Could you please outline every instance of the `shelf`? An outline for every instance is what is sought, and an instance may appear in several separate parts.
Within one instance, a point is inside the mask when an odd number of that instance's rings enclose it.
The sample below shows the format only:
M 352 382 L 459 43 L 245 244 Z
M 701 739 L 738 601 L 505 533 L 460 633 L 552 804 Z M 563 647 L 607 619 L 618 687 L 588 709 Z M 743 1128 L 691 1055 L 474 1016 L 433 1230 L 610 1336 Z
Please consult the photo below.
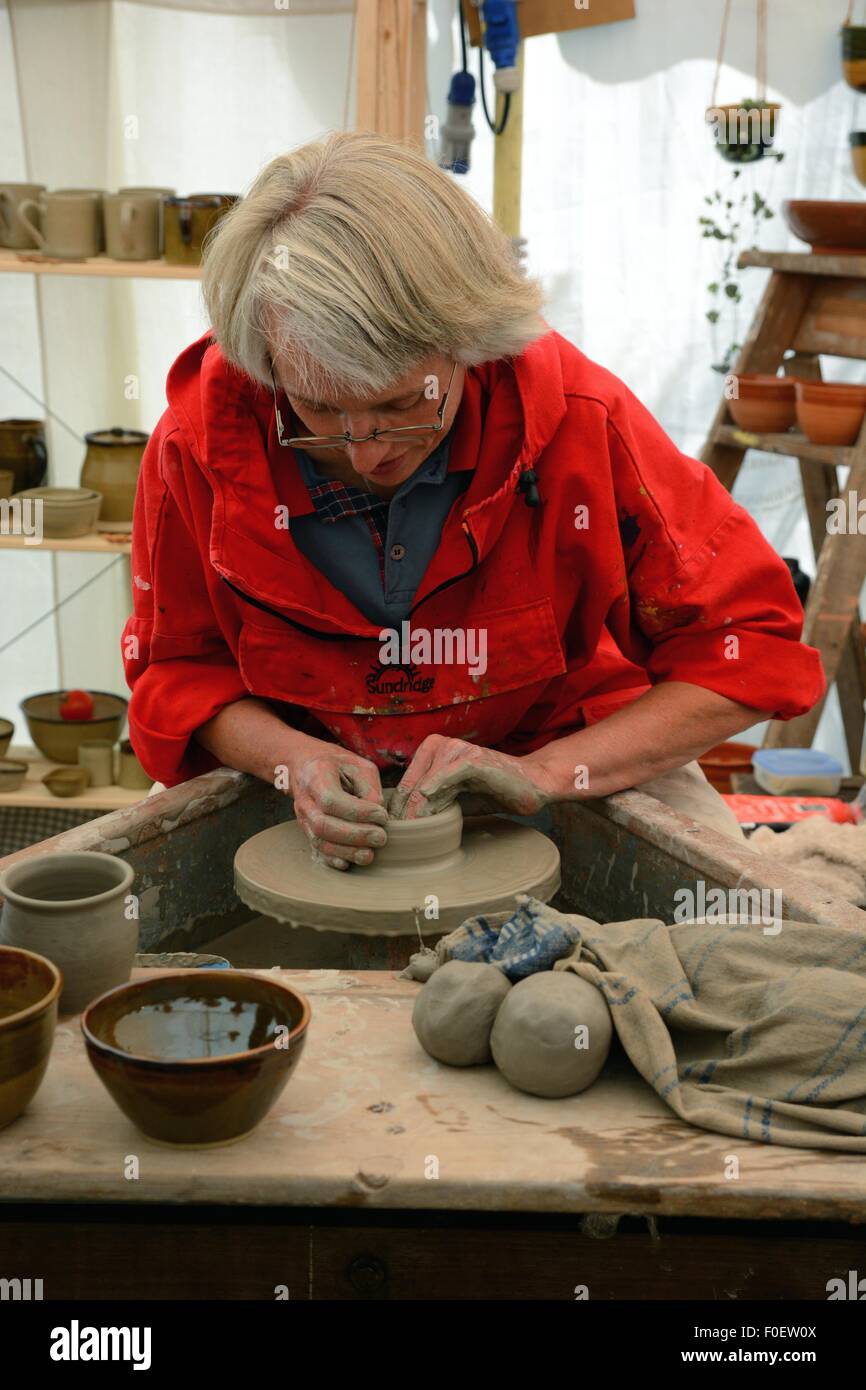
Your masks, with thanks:
M 28 543 L 26 536 L 0 534 L 0 550 L 26 550 L 33 553 L 43 551 L 96 554 L 131 554 L 131 537 L 129 533 L 105 533 L 93 532 L 84 536 L 64 539 L 55 539 L 45 538 L 37 544 Z
M 850 466 L 853 449 L 849 447 L 818 445 L 809 442 L 802 433 L 792 431 L 781 434 L 756 434 L 745 431 L 736 426 L 724 424 L 714 430 L 713 441 L 717 444 L 749 449 L 759 449 L 767 452 L 796 458 L 803 461 L 818 463 L 826 467 L 845 467 Z
M 810 252 L 770 252 L 755 249 L 742 252 L 738 262 L 739 267 L 757 267 L 790 273 L 855 278 L 866 278 L 866 254 L 851 253 L 817 254 Z
M 43 275 L 114 278 L 134 278 L 180 280 L 200 280 L 202 271 L 201 265 L 186 266 L 169 264 L 163 260 L 151 261 L 123 261 L 110 258 L 104 255 L 79 261 L 44 258 L 39 258 L 33 253 L 0 248 L 0 272 L 23 273 Z
M 58 767 L 75 765 L 54 763 L 45 759 L 33 748 L 11 747 L 4 757 L 8 759 L 29 762 L 28 772 L 24 783 L 16 792 L 0 793 L 0 811 L 7 808 L 44 808 L 48 806 L 59 809 L 80 810 L 90 810 L 105 812 L 122 809 L 136 804 L 147 796 L 147 790 L 129 790 L 116 785 L 87 789 L 83 795 L 66 798 L 55 797 L 41 782 L 41 778 L 48 772 Z

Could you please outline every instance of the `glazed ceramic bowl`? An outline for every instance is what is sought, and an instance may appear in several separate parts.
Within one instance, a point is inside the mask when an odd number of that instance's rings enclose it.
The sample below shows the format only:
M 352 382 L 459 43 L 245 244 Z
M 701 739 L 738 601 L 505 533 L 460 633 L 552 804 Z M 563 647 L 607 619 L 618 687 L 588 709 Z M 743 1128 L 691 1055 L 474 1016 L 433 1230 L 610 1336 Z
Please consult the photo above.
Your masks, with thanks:
M 866 388 L 851 384 L 799 381 L 796 388 L 796 400 L 797 418 L 801 429 L 812 444 L 848 447 L 857 440 L 866 410 Z
M 0 794 L 13 792 L 18 790 L 25 780 L 29 764 L 21 761 L 2 758 L 0 762 Z
M 62 979 L 61 972 L 48 960 L 28 950 L 0 946 L 0 1128 L 10 1123 L 23 1112 L 37 1091 L 46 1070 L 55 1030 Z
M 738 397 L 728 400 L 728 409 L 735 422 L 742 430 L 758 433 L 784 433 L 794 425 L 796 417 L 795 382 L 793 378 L 767 375 L 742 373 L 735 376 Z
M 83 488 L 39 487 L 23 491 L 16 496 L 42 502 L 42 535 L 48 539 L 66 539 L 84 536 L 95 530 L 102 502 L 102 495 L 93 489 Z
M 781 207 L 790 230 L 802 240 L 810 244 L 814 252 L 831 254 L 866 252 L 866 202 L 852 202 L 829 200 L 786 200 Z
M 64 984 L 60 1007 L 63 1013 L 77 1013 L 104 991 L 129 980 L 138 943 L 138 920 L 129 910 L 135 870 L 119 857 L 99 852 L 79 851 L 75 852 L 41 852 L 15 862 L 0 874 L 0 896 L 4 900 L 0 922 L 0 944 L 34 950 L 54 963 L 63 974 Z
M 128 702 L 124 698 L 106 692 L 88 691 L 94 701 L 94 713 L 92 719 L 72 721 L 64 719 L 60 713 L 60 702 L 66 691 L 33 694 L 21 703 L 33 745 L 47 758 L 60 763 L 77 763 L 80 742 L 95 738 L 105 738 L 114 743 L 119 737 L 124 721 Z
M 247 1135 L 265 1118 L 300 1060 L 311 1015 L 309 1002 L 292 988 L 271 977 L 226 970 L 193 970 L 180 973 L 164 973 L 114 989 L 91 1004 L 80 1020 L 89 1058 L 101 1081 L 124 1114 L 151 1139 L 168 1144 L 199 1147 L 227 1143 Z
M 0 759 L 6 756 L 14 731 L 15 726 L 11 720 L 0 718 Z
M 86 768 L 69 766 L 52 770 L 42 778 L 43 783 L 52 795 L 61 798 L 69 798 L 82 795 L 89 785 L 90 777 Z

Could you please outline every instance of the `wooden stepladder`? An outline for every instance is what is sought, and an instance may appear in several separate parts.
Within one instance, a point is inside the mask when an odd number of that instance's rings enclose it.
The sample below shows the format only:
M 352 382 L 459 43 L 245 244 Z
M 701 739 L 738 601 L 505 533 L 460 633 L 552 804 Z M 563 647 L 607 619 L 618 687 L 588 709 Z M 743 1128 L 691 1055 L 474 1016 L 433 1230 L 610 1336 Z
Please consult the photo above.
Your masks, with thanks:
M 727 489 L 732 488 L 746 451 L 751 448 L 797 458 L 817 563 L 816 576 L 807 601 L 803 640 L 820 651 L 828 683 L 836 681 L 852 770 L 858 770 L 863 733 L 866 690 L 866 654 L 860 622 L 859 596 L 866 577 L 866 421 L 855 444 L 846 448 L 811 444 L 800 432 L 754 435 L 736 428 L 722 400 L 701 455 Z M 776 373 L 781 365 L 787 375 L 820 380 L 820 354 L 866 360 L 866 255 L 747 252 L 742 255 L 740 265 L 770 268 L 771 277 L 733 372 Z M 807 714 L 787 722 L 773 721 L 768 728 L 765 747 L 811 746 L 824 702 Z M 846 531 L 828 529 L 828 501 L 841 497 L 853 522 Z M 851 469 L 840 491 L 839 468 Z

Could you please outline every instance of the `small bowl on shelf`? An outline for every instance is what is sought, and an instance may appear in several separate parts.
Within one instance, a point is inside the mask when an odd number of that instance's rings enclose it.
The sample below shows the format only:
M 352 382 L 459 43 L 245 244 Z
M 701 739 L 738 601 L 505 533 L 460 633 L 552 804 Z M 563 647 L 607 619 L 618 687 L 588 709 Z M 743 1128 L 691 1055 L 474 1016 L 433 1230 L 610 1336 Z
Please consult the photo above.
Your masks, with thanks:
M 4 718 L 0 718 L 0 758 L 4 758 L 7 752 L 13 736 L 15 727 L 13 721 Z
M 815 254 L 866 254 L 866 203 L 836 200 L 785 200 L 782 205 L 783 215 L 790 229 L 796 236 L 810 245 Z
M 22 761 L 0 758 L 0 795 L 6 794 L 19 790 L 25 780 L 28 768 L 28 763 Z
M 0 946 L 0 1129 L 12 1122 L 24 1111 L 38 1090 L 47 1068 L 55 1031 L 62 980 L 61 971 L 49 960 L 31 951 L 9 946 Z
M 88 769 L 81 767 L 68 766 L 52 770 L 43 777 L 42 781 L 52 795 L 61 798 L 69 798 L 82 795 L 89 785 L 90 779 Z
M 795 379 L 791 377 L 777 376 L 767 374 L 743 373 L 734 376 L 738 396 L 727 401 L 729 411 L 736 424 L 742 429 L 754 433 L 785 433 L 795 423 L 796 415 Z
M 105 738 L 113 743 L 118 740 L 125 719 L 128 701 L 122 697 L 106 692 L 93 691 L 87 692 L 93 699 L 93 714 L 91 718 L 71 720 L 63 718 L 60 712 L 61 701 L 68 691 L 38 693 L 27 698 L 21 704 L 32 743 L 48 760 L 63 763 L 77 763 L 79 745 L 84 739 Z
M 799 427 L 812 444 L 842 447 L 852 445 L 858 438 L 866 411 L 866 386 L 842 383 L 798 381 L 796 385 L 796 408 Z
M 195 969 L 180 973 L 172 972 L 118 986 L 91 1003 L 82 1016 L 81 1025 L 91 1065 L 119 1108 L 147 1136 L 161 1143 L 202 1148 L 231 1142 L 248 1134 L 262 1121 L 276 1101 L 300 1059 L 311 1015 L 309 1002 L 292 988 L 274 978 L 226 970 Z
M 37 487 L 15 494 L 22 499 L 31 499 L 34 503 L 42 501 L 42 533 L 45 539 L 68 539 L 81 537 L 95 531 L 103 496 L 90 488 Z

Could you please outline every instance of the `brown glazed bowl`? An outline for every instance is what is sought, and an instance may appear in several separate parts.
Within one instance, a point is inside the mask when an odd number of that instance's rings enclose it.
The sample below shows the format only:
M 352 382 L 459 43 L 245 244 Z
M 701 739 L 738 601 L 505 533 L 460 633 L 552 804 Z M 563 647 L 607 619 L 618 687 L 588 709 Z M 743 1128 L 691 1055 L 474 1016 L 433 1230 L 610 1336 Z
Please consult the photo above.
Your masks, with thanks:
M 796 388 L 796 401 L 797 417 L 801 430 L 812 443 L 820 445 L 847 446 L 857 441 L 866 411 L 866 388 L 854 384 L 798 381 Z
M 105 738 L 114 743 L 119 738 L 126 714 L 128 700 L 107 692 L 89 691 L 94 701 L 94 714 L 90 720 L 65 720 L 60 713 L 60 703 L 65 690 L 37 694 L 26 698 L 21 704 L 31 739 L 36 748 L 49 760 L 62 763 L 77 763 L 79 745 L 84 739 Z
M 27 950 L 0 945 L 0 1129 L 10 1123 L 23 1112 L 37 1091 L 46 1070 L 55 1030 L 62 979 L 61 971 L 47 959 Z
M 769 375 L 744 373 L 735 375 L 738 393 L 738 398 L 728 400 L 728 409 L 736 424 L 743 430 L 758 433 L 784 433 L 795 423 L 796 413 L 795 378 Z
M 88 1054 L 96 1073 L 122 1112 L 150 1138 L 166 1144 L 200 1147 L 227 1143 L 247 1135 L 261 1122 L 280 1095 L 301 1056 L 312 1011 L 306 998 L 275 978 L 222 969 L 167 972 L 115 988 L 91 1003 L 80 1019 Z
M 790 230 L 798 237 L 811 245 L 813 252 L 830 254 L 866 252 L 866 202 L 854 202 L 830 200 L 786 200 L 781 207 Z
M 0 758 L 4 758 L 8 750 L 15 728 L 14 723 L 10 720 L 4 718 L 0 718 Z

